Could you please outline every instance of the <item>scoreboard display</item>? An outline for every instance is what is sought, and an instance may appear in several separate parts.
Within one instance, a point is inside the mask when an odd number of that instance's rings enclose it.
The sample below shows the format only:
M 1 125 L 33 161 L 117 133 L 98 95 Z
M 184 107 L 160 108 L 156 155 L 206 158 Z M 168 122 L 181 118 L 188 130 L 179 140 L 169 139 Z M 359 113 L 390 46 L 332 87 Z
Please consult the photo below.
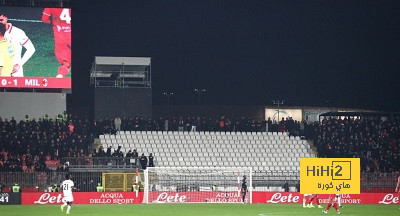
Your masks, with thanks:
M 21 193 L 0 193 L 0 205 L 17 205 L 21 204 Z
M 71 8 L 65 8 L 8 7 L 0 7 L 0 24 L 6 26 L 6 31 L 3 38 L 0 38 L 5 46 L 0 46 L 0 88 L 38 88 L 67 89 L 71 89 L 71 77 L 72 65 L 71 58 L 72 48 L 71 37 L 72 27 Z

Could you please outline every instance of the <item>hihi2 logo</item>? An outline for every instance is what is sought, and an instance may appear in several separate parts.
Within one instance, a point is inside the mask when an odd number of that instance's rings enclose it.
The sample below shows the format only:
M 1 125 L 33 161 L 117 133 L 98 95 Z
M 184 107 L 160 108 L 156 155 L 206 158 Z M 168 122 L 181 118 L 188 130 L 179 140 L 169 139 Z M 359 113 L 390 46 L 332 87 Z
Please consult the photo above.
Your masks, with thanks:
M 360 158 L 300 158 L 300 194 L 358 194 L 360 193 Z

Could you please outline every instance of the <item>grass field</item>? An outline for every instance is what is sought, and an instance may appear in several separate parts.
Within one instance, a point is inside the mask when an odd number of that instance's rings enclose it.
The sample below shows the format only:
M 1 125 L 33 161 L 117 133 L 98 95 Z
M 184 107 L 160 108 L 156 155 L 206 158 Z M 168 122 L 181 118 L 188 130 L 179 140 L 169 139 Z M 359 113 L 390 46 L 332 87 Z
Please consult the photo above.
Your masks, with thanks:
M 73 205 L 71 211 L 71 215 L 115 216 L 130 215 L 155 216 L 244 216 L 272 216 L 303 215 L 309 216 L 318 215 L 324 215 L 321 209 L 315 208 L 304 208 L 300 205 L 295 205 L 285 204 L 281 205 L 261 204 L 249 204 L 245 205 L 239 204 L 147 204 L 141 204 L 139 205 Z M 49 215 L 64 215 L 65 213 L 60 212 L 60 205 L 28 205 L 26 206 L 0 206 L 0 216 L 21 216 L 30 215 L 34 216 Z M 346 215 L 353 216 L 358 215 L 362 216 L 371 215 L 385 216 L 400 215 L 399 205 L 347 205 L 341 209 L 341 215 Z M 334 209 L 331 209 L 327 215 L 336 215 Z
M 50 77 L 56 77 L 59 63 L 55 56 L 54 51 L 54 39 L 53 32 L 51 26 L 43 23 L 14 22 L 13 24 L 18 27 L 24 30 L 34 45 L 36 50 L 33 56 L 28 60 L 24 66 L 24 75 L 27 76 Z

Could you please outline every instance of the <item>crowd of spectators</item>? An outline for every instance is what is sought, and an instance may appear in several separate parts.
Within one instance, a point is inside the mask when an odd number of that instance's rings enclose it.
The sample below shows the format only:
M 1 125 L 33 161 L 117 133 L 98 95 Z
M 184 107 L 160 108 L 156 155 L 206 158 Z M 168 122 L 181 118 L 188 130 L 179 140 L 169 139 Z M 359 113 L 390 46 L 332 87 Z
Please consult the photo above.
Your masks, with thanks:
M 102 145 L 98 150 L 97 152 L 95 149 L 92 155 L 92 159 L 94 163 L 99 164 L 113 163 L 118 166 L 127 167 L 127 166 L 132 167 L 133 165 L 138 166 L 143 169 L 146 169 L 146 167 L 154 167 L 154 157 L 151 152 L 148 157 L 143 154 L 139 157 L 139 154 L 136 149 L 130 150 L 129 150 L 124 157 L 124 155 L 123 151 L 122 153 L 120 145 L 117 149 L 112 150 L 111 146 L 106 149 L 108 150 L 104 151 Z M 110 160 L 110 158 L 115 158 L 114 160 Z
M 299 122 L 289 118 L 284 118 L 279 122 L 274 122 L 270 119 L 264 120 L 255 120 L 248 117 L 234 117 L 232 122 L 229 117 L 221 116 L 220 118 L 192 117 L 178 117 L 151 119 L 151 118 L 146 119 L 142 117 L 121 117 L 117 116 L 114 118 L 109 118 L 99 119 L 94 121 L 94 132 L 96 136 L 103 134 L 115 134 L 119 131 L 208 131 L 259 132 L 284 132 L 289 131 L 291 135 L 303 135 L 304 127 L 305 122 Z M 120 148 L 116 149 L 109 147 L 105 150 L 101 146 L 98 151 L 94 151 L 92 155 L 94 163 L 99 164 L 110 163 L 110 160 L 106 159 L 101 159 L 97 160 L 96 158 L 113 157 L 113 165 L 118 165 L 131 166 L 130 158 L 134 158 L 139 160 L 138 166 L 142 168 L 149 166 L 154 166 L 152 153 L 147 157 L 144 155 L 140 156 L 136 149 L 130 150 L 124 155 Z
M 304 122 L 300 122 L 289 118 L 282 118 L 280 122 L 273 121 L 269 118 L 266 120 L 255 120 L 248 117 L 238 117 L 230 118 L 223 116 L 219 118 L 193 117 L 176 117 L 152 119 L 150 118 L 146 119 L 142 117 L 125 117 L 121 118 L 117 116 L 116 118 L 108 118 L 95 120 L 95 131 L 97 135 L 104 134 L 113 134 L 120 130 L 125 131 L 218 131 L 251 132 L 282 132 L 289 131 L 296 135 L 300 135 L 302 130 L 304 130 Z
M 319 157 L 340 158 L 360 158 L 361 168 L 362 172 L 370 173 L 379 172 L 392 172 L 400 170 L 400 151 L 399 147 L 400 139 L 400 120 L 397 116 L 383 120 L 382 119 L 354 118 L 348 118 L 342 119 L 332 118 L 311 124 L 306 125 L 305 134 L 307 138 L 313 141 L 318 151 Z
M 223 116 L 219 118 L 192 117 L 188 118 L 178 117 L 151 119 L 145 119 L 141 117 L 124 117 L 108 118 L 92 121 L 80 119 L 64 113 L 52 120 L 47 115 L 37 121 L 26 116 L 23 120 L 18 122 L 13 118 L 9 120 L 0 118 L 0 171 L 44 171 L 48 169 L 46 161 L 61 161 L 62 158 L 69 157 L 79 158 L 84 156 L 97 157 L 111 157 L 120 158 L 126 161 L 130 158 L 136 158 L 141 162 L 140 153 L 135 150 L 130 151 L 125 154 L 119 149 L 100 149 L 96 151 L 91 151 L 94 138 L 102 134 L 115 134 L 118 130 L 133 131 L 213 131 L 282 132 L 288 131 L 292 135 L 303 136 L 307 139 L 312 140 L 318 151 L 319 157 L 361 157 L 361 168 L 363 172 L 391 172 L 399 169 L 400 118 L 389 118 L 384 121 L 379 119 L 360 119 L 348 118 L 342 119 L 332 118 L 309 124 L 304 121 L 300 122 L 290 119 L 283 119 L 278 122 L 274 122 L 269 119 L 256 121 L 246 117 L 238 117 L 230 118 Z M 65 172 L 69 167 L 61 163 L 56 170 Z
M 47 161 L 56 161 L 60 162 L 64 157 L 72 157 L 79 158 L 85 156 L 99 157 L 138 158 L 140 162 L 139 154 L 136 150 L 130 151 L 125 155 L 119 150 L 105 149 L 100 149 L 91 153 L 91 147 L 95 138 L 102 134 L 114 134 L 118 130 L 145 131 L 246 131 L 254 132 L 259 131 L 290 131 L 296 134 L 301 133 L 301 123 L 288 119 L 282 119 L 280 123 L 272 122 L 270 119 L 262 121 L 253 120 L 246 117 L 235 117 L 231 119 L 224 116 L 217 118 L 196 117 L 160 118 L 156 120 L 139 117 L 117 117 L 112 119 L 108 118 L 91 121 L 84 119 L 79 119 L 66 113 L 57 116 L 53 119 L 46 115 L 38 120 L 31 118 L 27 115 L 24 119 L 18 122 L 13 117 L 9 120 L 6 118 L 0 118 L 0 172 L 5 171 L 44 171 L 48 170 Z M 62 163 L 58 164 L 57 171 L 65 171 L 69 168 Z
M 47 161 L 58 161 L 64 157 L 77 157 L 89 155 L 89 147 L 93 140 L 93 125 L 87 120 L 81 120 L 65 114 L 57 116 L 54 120 L 50 119 L 47 115 L 37 120 L 31 119 L 27 116 L 22 120 L 18 122 L 12 117 L 11 120 L 0 118 L 0 171 L 44 171 L 48 168 L 46 164 Z

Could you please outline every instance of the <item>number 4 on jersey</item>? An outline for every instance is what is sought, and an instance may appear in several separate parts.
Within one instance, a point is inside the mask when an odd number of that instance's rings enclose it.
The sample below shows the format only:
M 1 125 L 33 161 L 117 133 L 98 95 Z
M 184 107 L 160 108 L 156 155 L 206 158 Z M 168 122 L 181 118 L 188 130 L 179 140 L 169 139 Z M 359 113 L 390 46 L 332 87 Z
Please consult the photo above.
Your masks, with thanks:
M 60 20 L 62 20 L 66 22 L 68 24 L 72 23 L 71 22 L 71 17 L 69 11 L 69 9 L 63 9 L 60 15 Z

